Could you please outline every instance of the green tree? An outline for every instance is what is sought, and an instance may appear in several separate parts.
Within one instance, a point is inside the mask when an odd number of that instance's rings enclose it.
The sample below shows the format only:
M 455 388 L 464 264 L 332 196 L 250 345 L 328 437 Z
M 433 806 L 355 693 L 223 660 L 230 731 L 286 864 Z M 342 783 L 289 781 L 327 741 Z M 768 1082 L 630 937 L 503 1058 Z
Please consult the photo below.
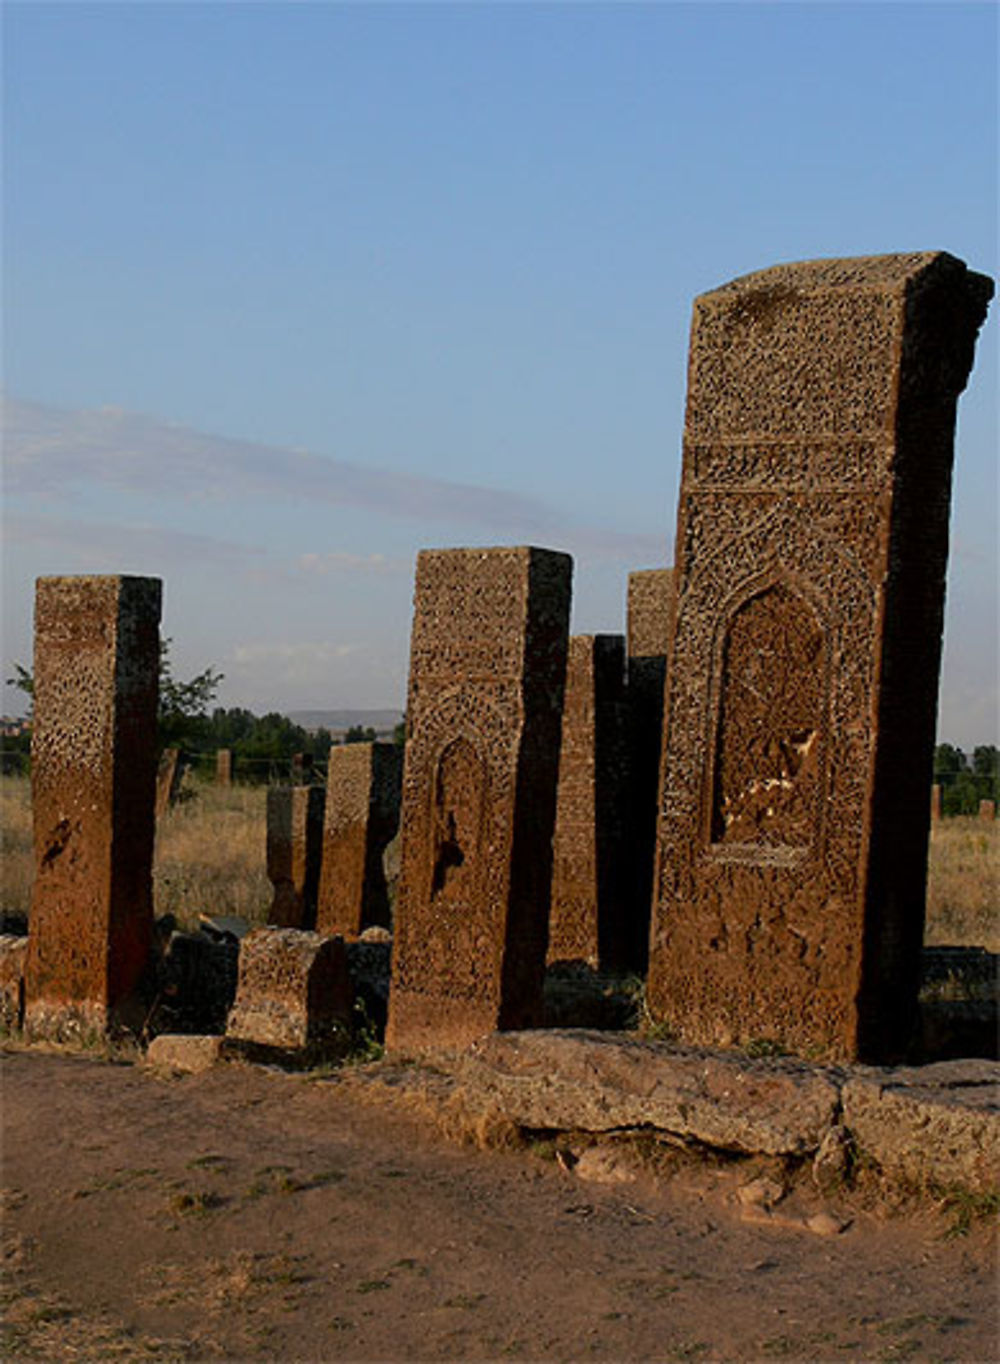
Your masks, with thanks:
M 209 667 L 185 683 L 176 681 L 172 674 L 169 655 L 172 641 L 169 637 L 160 642 L 158 718 L 158 736 L 160 747 L 194 747 L 203 742 L 208 725 L 208 710 L 225 675 Z
M 343 742 L 347 744 L 359 742 L 371 742 L 375 740 L 377 736 L 375 728 L 369 727 L 365 728 L 359 725 L 353 725 L 346 732 L 344 736 Z

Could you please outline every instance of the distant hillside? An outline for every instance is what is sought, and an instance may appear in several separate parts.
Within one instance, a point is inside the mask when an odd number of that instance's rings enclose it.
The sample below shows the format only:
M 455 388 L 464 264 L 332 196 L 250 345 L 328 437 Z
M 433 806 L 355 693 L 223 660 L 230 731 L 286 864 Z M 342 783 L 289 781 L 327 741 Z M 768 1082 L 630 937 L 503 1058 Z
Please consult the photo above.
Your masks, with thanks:
M 322 727 L 332 732 L 347 730 L 354 726 L 374 729 L 378 732 L 391 731 L 403 718 L 402 710 L 384 710 L 345 709 L 341 710 L 307 710 L 287 712 L 287 718 L 304 729 L 313 731 Z

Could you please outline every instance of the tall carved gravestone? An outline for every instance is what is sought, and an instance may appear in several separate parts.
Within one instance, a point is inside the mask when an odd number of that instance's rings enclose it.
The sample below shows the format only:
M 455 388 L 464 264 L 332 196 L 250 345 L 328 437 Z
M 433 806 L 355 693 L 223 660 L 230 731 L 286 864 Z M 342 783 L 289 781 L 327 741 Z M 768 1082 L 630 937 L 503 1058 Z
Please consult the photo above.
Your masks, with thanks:
M 161 583 L 157 578 L 115 577 L 42 577 L 36 584 L 32 779 L 35 867 L 26 969 L 25 1030 L 34 1037 L 64 1038 L 104 1032 L 120 1022 L 134 1022 L 128 1008 L 148 962 L 153 923 L 152 882 Z
M 634 968 L 641 973 L 646 971 L 655 855 L 658 789 L 663 725 L 663 706 L 667 657 L 673 605 L 673 569 L 663 568 L 629 573 L 627 603 L 627 696 L 630 781 L 628 795 L 630 917 L 635 931 Z
M 561 736 L 556 822 L 553 843 L 553 870 L 548 961 L 581 961 L 596 969 L 624 969 L 631 964 L 631 939 L 625 874 L 623 801 L 627 790 L 624 695 L 624 640 L 620 635 L 572 636 L 569 646 Z
M 316 926 L 318 932 L 357 936 L 368 926 L 390 926 L 390 905 L 383 863 L 384 850 L 398 829 L 402 773 L 402 748 L 395 744 L 364 742 L 331 747 L 329 757 Z
M 690 1040 L 723 1044 L 767 1038 L 820 1056 L 889 1060 L 905 1048 L 914 1018 L 920 967 L 928 828 L 956 400 L 966 381 L 993 285 L 949 255 L 930 253 L 802 263 L 747 276 L 699 298 L 694 307 L 677 546 L 675 621 L 668 675 L 657 878 L 648 996 L 651 1010 Z
M 461 1045 L 495 1028 L 528 1027 L 540 1022 L 548 922 L 560 722 L 565 674 L 571 574 L 570 556 L 536 548 L 425 550 L 418 557 L 407 713 L 409 727 L 404 766 L 401 870 L 395 914 L 393 962 L 387 1041 L 395 1049 Z

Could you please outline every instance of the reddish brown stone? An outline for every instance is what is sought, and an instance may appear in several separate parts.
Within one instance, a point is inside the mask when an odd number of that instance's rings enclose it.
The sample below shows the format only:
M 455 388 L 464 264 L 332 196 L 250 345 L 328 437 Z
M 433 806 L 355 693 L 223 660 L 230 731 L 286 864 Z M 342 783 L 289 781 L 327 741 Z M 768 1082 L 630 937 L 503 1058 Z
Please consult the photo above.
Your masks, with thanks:
M 940 820 L 942 816 L 942 788 L 940 784 L 934 783 L 931 788 L 931 818 L 932 822 L 936 822 Z
M 634 932 L 629 958 L 634 971 L 646 973 L 656 837 L 656 820 L 663 723 L 663 701 L 673 605 L 673 569 L 665 568 L 629 573 L 627 607 L 627 691 L 630 782 L 627 801 L 629 840 L 629 916 Z
M 571 564 L 567 555 L 531 548 L 423 551 L 418 559 L 410 667 L 402 813 L 402 862 L 397 902 L 387 1042 L 396 1049 L 458 1046 L 496 1028 L 532 1026 L 540 1021 L 549 909 L 560 721 L 565 676 Z
M 727 1044 L 765 1038 L 824 1057 L 890 1059 L 906 1046 L 916 1020 L 928 838 L 927 791 L 931 781 L 956 399 L 966 381 L 993 285 L 948 255 L 930 253 L 786 265 L 735 281 L 695 301 L 677 537 L 676 610 L 667 683 L 657 879 L 648 991 L 650 1010 L 690 1041 Z
M 323 791 L 321 787 L 305 786 L 284 787 L 272 786 L 267 791 L 267 875 L 275 889 L 268 923 L 281 927 L 307 929 L 315 926 L 317 893 L 322 849 Z
M 35 644 L 35 707 L 32 749 L 32 794 L 36 864 L 26 976 L 26 1031 L 33 1036 L 67 1037 L 84 1032 L 100 1033 L 127 1016 L 129 1003 L 147 965 L 153 922 L 151 870 L 153 853 L 156 722 L 161 590 L 160 580 L 131 577 L 40 578 L 36 591 Z
M 237 994 L 227 1025 L 227 1036 L 269 1047 L 301 1049 L 343 1036 L 350 1020 L 353 996 L 348 970 L 345 944 L 341 938 L 284 928 L 265 927 L 253 931 L 241 940 Z
M 219 749 L 216 753 L 216 785 L 227 787 L 232 784 L 233 776 L 233 752 L 229 749 Z
M 579 961 L 602 971 L 626 968 L 630 946 L 624 851 L 624 799 L 627 788 L 624 719 L 624 640 L 620 635 L 574 636 L 569 643 L 560 753 L 556 820 L 553 844 L 553 876 L 547 961 Z
M 369 926 L 389 927 L 391 915 L 383 859 L 384 851 L 398 829 L 402 774 L 402 747 L 392 744 L 363 742 L 336 746 L 330 749 L 327 780 L 322 855 L 316 922 L 317 931 L 355 937 Z
M 995 821 L 996 815 L 996 802 L 991 799 L 984 799 L 979 802 L 979 807 L 978 811 L 980 819 L 989 822 Z

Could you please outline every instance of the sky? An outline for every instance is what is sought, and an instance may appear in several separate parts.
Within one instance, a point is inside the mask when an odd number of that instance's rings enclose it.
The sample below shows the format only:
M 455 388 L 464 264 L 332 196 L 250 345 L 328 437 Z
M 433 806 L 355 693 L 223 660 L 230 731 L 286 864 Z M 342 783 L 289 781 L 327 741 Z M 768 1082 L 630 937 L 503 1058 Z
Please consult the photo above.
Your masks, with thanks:
M 623 632 L 628 571 L 672 563 L 692 299 L 749 270 L 815 257 L 942 249 L 997 277 L 997 9 L 993 4 L 67 3 L 7 0 L 3 7 L 3 668 L 30 661 L 34 577 L 45 574 L 127 572 L 162 576 L 175 675 L 183 679 L 210 666 L 225 673 L 218 703 L 267 710 L 403 706 L 415 555 L 421 547 L 535 543 L 574 554 L 573 632 Z M 939 738 L 967 747 L 998 740 L 997 315 L 987 321 L 959 413 Z M 20 712 L 21 695 L 5 688 L 3 710 Z

